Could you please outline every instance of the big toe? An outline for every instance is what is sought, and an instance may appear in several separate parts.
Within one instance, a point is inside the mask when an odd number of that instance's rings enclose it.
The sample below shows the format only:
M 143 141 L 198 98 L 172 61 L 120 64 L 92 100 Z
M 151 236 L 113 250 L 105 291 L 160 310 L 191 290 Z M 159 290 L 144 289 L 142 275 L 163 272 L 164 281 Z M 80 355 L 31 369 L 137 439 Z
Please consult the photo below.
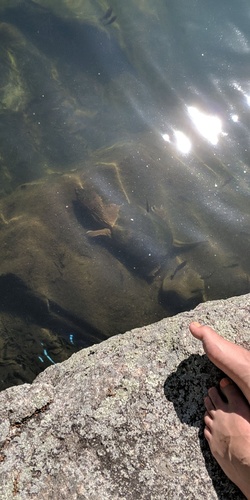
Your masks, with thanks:
M 211 340 L 220 337 L 210 326 L 204 325 L 199 324 L 201 323 L 196 322 L 192 322 L 189 326 L 190 331 L 194 337 L 200 340 L 202 340 L 205 338 L 203 337 L 209 336 Z

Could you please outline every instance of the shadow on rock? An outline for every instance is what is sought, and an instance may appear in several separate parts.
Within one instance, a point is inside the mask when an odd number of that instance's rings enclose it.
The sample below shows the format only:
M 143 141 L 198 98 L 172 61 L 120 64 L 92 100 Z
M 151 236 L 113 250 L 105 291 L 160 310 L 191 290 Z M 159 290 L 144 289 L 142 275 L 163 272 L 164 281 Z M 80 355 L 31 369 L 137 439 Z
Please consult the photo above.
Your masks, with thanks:
M 167 378 L 164 384 L 164 392 L 166 399 L 172 402 L 180 421 L 184 424 L 199 428 L 199 437 L 201 450 L 204 457 L 205 464 L 209 475 L 213 481 L 213 485 L 220 500 L 225 500 L 229 498 L 233 498 L 238 500 L 244 498 L 240 491 L 229 481 L 212 456 L 208 445 L 203 435 L 204 425 L 203 420 L 205 408 L 204 407 L 204 397 L 206 396 L 208 388 L 212 386 L 218 386 L 219 380 L 225 375 L 213 365 L 205 355 L 201 356 L 195 354 L 190 356 L 180 363 L 176 371 Z

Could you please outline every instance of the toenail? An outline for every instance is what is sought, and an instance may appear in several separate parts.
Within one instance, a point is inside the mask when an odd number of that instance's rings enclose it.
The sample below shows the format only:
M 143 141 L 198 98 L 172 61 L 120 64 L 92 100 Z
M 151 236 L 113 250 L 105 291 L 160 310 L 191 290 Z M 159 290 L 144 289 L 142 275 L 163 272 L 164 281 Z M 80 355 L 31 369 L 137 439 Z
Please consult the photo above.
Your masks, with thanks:
M 233 383 L 230 379 L 226 378 L 224 378 L 220 381 L 220 385 L 223 389 L 224 388 L 229 385 Z
M 191 323 L 194 324 L 192 325 L 199 327 L 202 325 L 198 322 L 195 321 Z

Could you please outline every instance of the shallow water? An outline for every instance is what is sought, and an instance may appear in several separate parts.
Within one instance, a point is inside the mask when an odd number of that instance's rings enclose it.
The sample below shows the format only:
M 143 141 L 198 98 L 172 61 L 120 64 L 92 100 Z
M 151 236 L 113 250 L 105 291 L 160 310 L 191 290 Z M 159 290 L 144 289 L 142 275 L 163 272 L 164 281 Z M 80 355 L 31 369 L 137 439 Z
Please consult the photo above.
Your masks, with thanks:
M 74 351 L 110 336 L 192 307 L 201 302 L 249 292 L 249 252 L 250 230 L 249 200 L 250 180 L 249 157 L 250 87 L 249 73 L 250 43 L 249 23 L 250 9 L 247 1 L 231 0 L 209 1 L 160 0 L 94 1 L 73 0 L 55 1 L 14 1 L 0 4 L 0 36 L 2 51 L 0 61 L 0 237 L 1 243 L 0 296 L 0 375 L 3 387 L 32 380 L 45 366 L 65 359 Z

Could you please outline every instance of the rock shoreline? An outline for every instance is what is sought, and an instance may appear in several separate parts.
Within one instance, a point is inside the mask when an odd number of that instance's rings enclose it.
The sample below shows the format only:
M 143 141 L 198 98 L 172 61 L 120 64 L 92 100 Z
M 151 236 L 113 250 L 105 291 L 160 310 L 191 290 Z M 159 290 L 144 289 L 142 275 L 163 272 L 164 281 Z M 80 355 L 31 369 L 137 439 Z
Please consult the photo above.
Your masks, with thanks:
M 12 387 L 0 393 L 0 499 L 84 499 L 88 500 L 181 499 L 243 499 L 242 495 L 223 474 L 211 456 L 203 437 L 203 399 L 208 387 L 219 380 L 221 373 L 209 362 L 200 345 L 188 332 L 188 323 L 193 320 L 208 323 L 227 338 L 245 346 L 250 346 L 250 294 L 243 296 L 201 304 L 195 309 L 112 338 L 72 355 L 66 362 L 49 367 L 30 384 Z

